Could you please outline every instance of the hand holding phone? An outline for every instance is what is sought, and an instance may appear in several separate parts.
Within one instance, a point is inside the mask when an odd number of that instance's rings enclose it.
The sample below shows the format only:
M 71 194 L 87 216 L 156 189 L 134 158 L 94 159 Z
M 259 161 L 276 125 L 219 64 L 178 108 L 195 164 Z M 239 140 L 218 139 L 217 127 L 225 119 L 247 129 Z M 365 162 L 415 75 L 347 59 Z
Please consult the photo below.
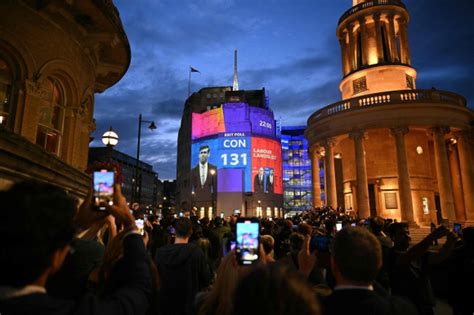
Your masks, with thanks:
M 105 211 L 107 206 L 113 205 L 114 188 L 115 180 L 115 174 L 114 170 L 104 169 L 93 172 L 93 209 L 99 211 Z
M 249 265 L 254 264 L 258 261 L 259 257 L 259 221 L 255 218 L 239 218 L 237 222 L 236 231 L 236 248 L 237 260 L 240 265 Z

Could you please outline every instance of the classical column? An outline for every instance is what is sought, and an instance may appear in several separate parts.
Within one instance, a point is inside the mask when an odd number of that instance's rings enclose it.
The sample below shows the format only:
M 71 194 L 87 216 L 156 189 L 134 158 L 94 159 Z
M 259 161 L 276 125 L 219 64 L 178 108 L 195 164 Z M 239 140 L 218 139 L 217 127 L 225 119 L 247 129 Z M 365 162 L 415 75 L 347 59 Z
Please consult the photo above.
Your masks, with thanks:
M 368 65 L 368 54 L 367 35 L 366 28 L 365 21 L 366 23 L 365 17 L 360 17 L 359 20 L 361 41 L 361 49 L 360 49 L 362 56 L 362 65 L 364 66 Z
M 313 147 L 313 148 L 310 153 L 311 154 L 312 176 L 312 181 L 313 203 L 313 208 L 321 207 L 321 197 L 320 176 L 320 169 L 319 164 L 318 151 L 316 147 Z
M 325 141 L 324 145 L 325 151 L 325 179 L 326 205 L 337 209 L 337 201 L 336 178 L 335 174 L 334 153 L 334 149 L 335 143 L 334 139 L 329 138 Z
M 368 183 L 367 178 L 365 157 L 364 146 L 363 142 L 365 134 L 362 130 L 359 132 L 354 132 L 348 135 L 354 141 L 355 153 L 356 172 L 356 176 L 357 210 L 360 218 L 366 218 L 370 216 L 370 208 L 368 190 Z
M 373 14 L 374 25 L 375 29 L 376 44 L 377 50 L 377 54 L 378 62 L 382 62 L 384 58 L 383 55 L 382 38 L 381 34 L 380 17 L 380 12 L 379 14 L 378 12 Z
M 400 196 L 401 219 L 410 223 L 414 222 L 413 200 L 412 199 L 410 179 L 406 151 L 405 140 L 404 138 L 406 133 L 408 133 L 408 127 L 399 127 L 397 128 L 392 128 L 390 133 L 394 136 L 396 145 L 397 164 L 398 172 L 398 188 Z
M 394 19 L 394 15 L 389 15 L 388 17 L 387 15 L 388 23 L 388 39 L 390 55 L 390 58 L 392 62 L 398 62 L 399 60 L 397 49 L 395 33 Z
M 340 45 L 341 49 L 342 64 L 343 74 L 344 76 L 350 72 L 350 68 L 349 65 L 347 48 L 346 39 L 346 35 L 342 30 L 342 33 L 340 37 L 338 38 L 339 40 Z
M 408 43 L 407 26 L 407 21 L 403 18 L 399 18 L 398 20 L 399 28 L 400 46 L 400 50 L 401 62 L 404 64 L 410 65 L 411 64 L 411 60 L 409 47 Z
M 464 191 L 461 180 L 461 175 L 459 166 L 459 162 L 457 148 L 453 143 L 449 147 L 449 159 L 453 192 L 454 201 L 456 218 L 457 221 L 465 221 L 466 219 L 465 204 L 464 206 L 463 191 Z
M 474 161 L 473 156 L 474 152 L 472 152 L 467 141 L 467 136 L 466 132 L 461 132 L 457 134 L 457 143 L 459 158 L 460 171 L 463 190 L 464 201 L 466 212 L 466 219 L 469 221 L 474 223 Z
M 450 177 L 449 164 L 444 136 L 450 129 L 446 127 L 433 127 L 431 130 L 433 136 L 435 160 L 439 194 L 440 194 L 441 208 L 443 218 L 451 221 L 455 221 L 455 215 L 453 195 L 453 191 Z
M 356 43 L 354 38 L 354 34 L 353 29 L 354 31 L 354 25 L 349 23 L 346 27 L 346 29 L 348 34 L 349 44 L 349 60 L 351 71 L 353 71 L 357 69 L 357 63 L 355 51 L 356 51 Z

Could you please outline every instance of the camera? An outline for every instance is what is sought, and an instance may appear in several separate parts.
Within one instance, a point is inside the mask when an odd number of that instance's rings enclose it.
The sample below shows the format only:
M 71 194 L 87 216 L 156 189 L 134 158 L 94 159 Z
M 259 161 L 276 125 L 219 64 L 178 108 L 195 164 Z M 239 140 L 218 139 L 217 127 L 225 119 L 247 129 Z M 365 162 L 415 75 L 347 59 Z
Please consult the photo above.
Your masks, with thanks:
M 106 169 L 101 169 L 93 172 L 93 206 L 94 210 L 101 211 L 105 211 L 107 205 L 112 205 L 113 203 L 114 186 L 115 180 L 115 174 L 114 170 Z
M 237 260 L 240 265 L 251 265 L 257 262 L 259 257 L 259 221 L 255 218 L 239 218 L 237 222 L 236 231 L 236 248 Z

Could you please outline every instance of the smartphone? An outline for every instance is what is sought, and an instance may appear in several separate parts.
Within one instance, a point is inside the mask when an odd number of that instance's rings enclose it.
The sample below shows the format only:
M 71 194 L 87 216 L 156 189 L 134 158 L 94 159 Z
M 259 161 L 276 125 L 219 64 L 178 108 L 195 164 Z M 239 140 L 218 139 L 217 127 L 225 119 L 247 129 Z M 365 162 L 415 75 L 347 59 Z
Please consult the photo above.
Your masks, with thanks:
M 354 227 L 356 226 L 356 223 L 351 223 L 351 226 Z
M 459 223 L 454 223 L 453 226 L 453 232 L 458 235 L 460 235 L 462 230 L 462 225 Z
M 323 252 L 328 252 L 329 250 L 329 244 L 331 239 L 327 236 L 323 235 L 315 235 L 317 236 L 313 236 L 310 242 L 310 251 L 313 251 L 317 249 L 318 251 Z
M 240 265 L 251 265 L 257 262 L 259 257 L 259 221 L 255 218 L 239 218 L 237 222 L 236 229 L 236 248 L 237 260 Z
M 94 201 L 93 206 L 95 210 L 101 211 L 105 211 L 107 205 L 112 205 L 113 203 L 114 185 L 115 171 L 106 169 L 102 169 L 93 173 Z
M 223 219 L 224 219 L 224 214 L 222 211 L 220 214 L 220 218 Z
M 137 225 L 138 230 L 141 235 L 144 235 L 145 230 L 144 229 L 144 220 L 142 219 L 136 219 L 135 222 L 136 227 Z
M 340 231 L 342 228 L 342 222 L 338 221 L 336 224 L 336 231 Z
M 232 241 L 228 241 L 227 244 L 224 244 L 223 252 L 223 256 L 227 255 L 230 251 L 234 250 L 236 246 L 236 241 L 230 240 Z

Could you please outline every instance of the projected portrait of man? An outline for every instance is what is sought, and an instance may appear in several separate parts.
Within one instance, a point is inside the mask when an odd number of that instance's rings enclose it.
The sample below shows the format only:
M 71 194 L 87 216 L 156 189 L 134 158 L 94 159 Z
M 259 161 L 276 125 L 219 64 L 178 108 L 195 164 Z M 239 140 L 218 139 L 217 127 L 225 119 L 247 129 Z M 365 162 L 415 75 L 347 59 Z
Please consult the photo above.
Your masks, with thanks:
M 254 192 L 258 193 L 259 192 L 264 192 L 264 168 L 262 167 L 260 167 L 258 171 L 258 174 L 255 175 L 254 180 Z
M 274 174 L 274 170 L 272 167 L 269 171 L 269 173 L 266 179 L 266 192 L 272 194 L 274 193 L 274 187 L 275 181 Z
M 217 167 L 209 163 L 208 160 L 210 156 L 210 147 L 207 145 L 201 145 L 199 149 L 199 161 L 197 165 L 192 169 L 192 183 L 193 187 L 194 195 L 197 201 L 212 200 L 212 193 L 217 193 Z

